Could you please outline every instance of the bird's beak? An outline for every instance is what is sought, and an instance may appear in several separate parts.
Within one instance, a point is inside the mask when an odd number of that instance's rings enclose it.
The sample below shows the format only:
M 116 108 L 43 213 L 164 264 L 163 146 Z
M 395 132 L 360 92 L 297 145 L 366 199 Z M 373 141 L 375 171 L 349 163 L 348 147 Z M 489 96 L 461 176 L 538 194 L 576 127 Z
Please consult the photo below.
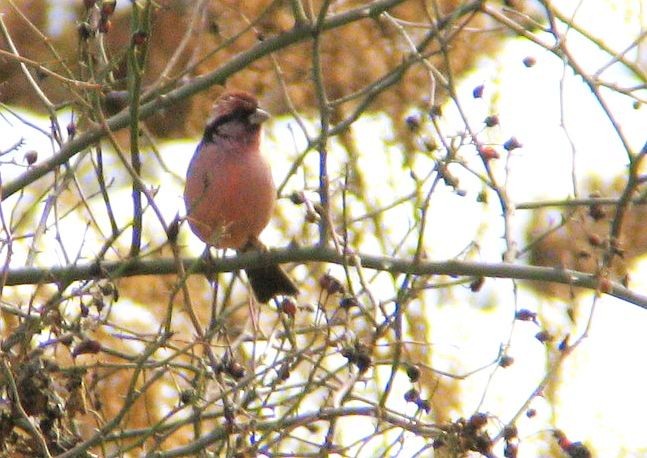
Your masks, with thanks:
M 255 112 L 249 116 L 249 122 L 252 124 L 259 125 L 261 124 L 270 118 L 270 114 L 266 111 L 260 108 L 257 108 Z

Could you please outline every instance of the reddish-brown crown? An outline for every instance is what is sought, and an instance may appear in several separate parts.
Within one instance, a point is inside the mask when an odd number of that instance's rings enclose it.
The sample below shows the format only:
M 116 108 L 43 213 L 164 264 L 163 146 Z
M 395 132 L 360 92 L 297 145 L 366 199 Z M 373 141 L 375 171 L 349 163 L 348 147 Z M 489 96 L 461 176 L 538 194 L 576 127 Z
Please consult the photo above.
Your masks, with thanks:
M 214 104 L 209 123 L 211 123 L 222 117 L 230 117 L 237 113 L 245 115 L 255 112 L 258 107 L 258 101 L 253 95 L 244 91 L 228 91 L 221 95 Z

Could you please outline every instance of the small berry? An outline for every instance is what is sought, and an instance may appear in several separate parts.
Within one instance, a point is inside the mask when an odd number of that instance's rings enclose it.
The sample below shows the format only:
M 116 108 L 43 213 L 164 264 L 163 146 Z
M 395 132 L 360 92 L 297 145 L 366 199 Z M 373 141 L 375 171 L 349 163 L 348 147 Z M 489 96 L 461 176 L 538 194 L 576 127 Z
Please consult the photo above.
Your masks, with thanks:
M 482 287 L 484 283 L 485 279 L 484 277 L 478 277 L 470 283 L 470 290 L 473 292 L 479 292 Z
M 547 331 L 546 330 L 542 330 L 535 335 L 535 337 L 539 342 L 544 343 L 549 342 L 553 340 L 553 336 Z
M 511 358 L 513 357 L 507 355 L 503 355 L 499 360 L 499 366 L 503 368 L 506 368 L 510 366 L 514 363 L 514 358 Z
M 295 192 L 291 193 L 290 198 L 291 202 L 297 205 L 303 204 L 306 200 L 304 193 L 301 191 L 293 191 Z
M 434 139 L 430 138 L 425 138 L 423 141 L 424 146 L 426 151 L 428 152 L 432 152 L 438 149 L 438 145 Z
M 78 344 L 72 352 L 72 356 L 75 357 L 82 354 L 94 354 L 98 353 L 101 349 L 101 345 L 99 341 L 87 339 Z
M 419 397 L 419 392 L 415 389 L 409 389 L 404 395 L 404 397 L 405 401 L 414 403 L 418 401 Z
M 226 372 L 233 378 L 237 380 L 245 376 L 245 368 L 239 363 L 232 360 L 228 362 L 226 368 Z
M 31 151 L 26 152 L 24 156 L 25 161 L 28 165 L 32 165 L 37 161 L 38 157 L 38 153 L 34 150 L 29 150 Z
M 420 120 L 419 116 L 415 115 L 411 115 L 406 117 L 405 122 L 408 128 L 413 132 L 417 131 L 420 127 Z
M 537 314 L 536 313 L 526 309 L 519 309 L 515 314 L 515 319 L 521 321 L 531 321 L 536 322 L 537 318 Z
M 416 403 L 419 409 L 424 411 L 425 413 L 429 413 L 431 409 L 431 405 L 428 399 L 419 399 Z
M 429 116 L 432 118 L 434 118 L 442 116 L 442 107 L 439 105 L 435 105 L 433 106 L 432 106 L 429 112 Z
M 589 216 L 595 221 L 599 221 L 604 218 L 606 217 L 606 213 L 605 209 L 601 205 L 594 203 L 589 206 Z
M 66 127 L 67 132 L 69 137 L 72 139 L 73 139 L 76 134 L 76 124 L 73 122 L 75 121 L 70 121 L 70 122 Z
M 319 286 L 325 291 L 329 294 L 343 293 L 345 290 L 341 282 L 330 274 L 326 273 L 319 279 Z
M 180 396 L 180 402 L 183 404 L 190 404 L 194 402 L 197 398 L 197 394 L 195 390 L 193 389 L 186 389 L 181 391 Z
M 346 309 L 347 310 L 353 307 L 359 307 L 359 301 L 353 296 L 346 296 L 341 299 L 340 300 L 339 305 L 342 309 Z
M 604 242 L 602 238 L 597 234 L 593 233 L 588 236 L 588 241 L 590 245 L 595 247 L 599 247 L 603 246 Z
M 408 377 L 410 381 L 410 382 L 414 383 L 418 381 L 420 377 L 420 370 L 417 366 L 409 365 L 408 364 L 406 371 Z
M 297 308 L 296 304 L 293 299 L 288 298 L 284 298 L 281 303 L 281 312 L 285 314 L 291 318 L 294 318 L 296 314 Z
M 475 429 L 479 429 L 483 427 L 487 423 L 488 419 L 487 414 L 479 412 L 471 416 L 468 422 L 469 425 Z
M 358 352 L 357 357 L 355 363 L 358 369 L 361 374 L 367 371 L 369 367 L 370 367 L 372 362 L 371 357 L 369 354 L 362 352 Z
M 290 376 L 290 369 L 289 364 L 285 363 L 283 363 L 279 369 L 277 373 L 279 380 L 283 381 L 287 380 Z
M 484 85 L 478 85 L 473 89 L 472 94 L 474 99 L 482 98 L 484 90 Z
M 528 56 L 524 58 L 522 62 L 528 68 L 533 67 L 536 63 L 536 59 L 532 56 Z
M 497 115 L 490 115 L 485 118 L 484 122 L 487 127 L 491 127 L 495 126 L 499 124 L 499 119 Z
M 522 144 L 513 136 L 504 143 L 503 146 L 507 151 L 511 151 L 518 148 L 522 147 Z
M 499 159 L 500 157 L 499 153 L 492 147 L 488 146 L 483 147 L 479 148 L 479 153 L 484 160 L 489 161 L 487 160 Z

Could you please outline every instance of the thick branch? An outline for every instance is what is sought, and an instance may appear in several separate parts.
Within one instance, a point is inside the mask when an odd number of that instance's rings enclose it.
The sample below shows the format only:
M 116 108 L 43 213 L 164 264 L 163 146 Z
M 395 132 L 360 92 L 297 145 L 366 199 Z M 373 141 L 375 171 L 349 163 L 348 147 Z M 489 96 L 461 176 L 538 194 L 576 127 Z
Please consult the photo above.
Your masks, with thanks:
M 559 283 L 597 291 L 601 288 L 599 278 L 594 275 L 566 269 L 520 265 L 508 263 L 483 263 L 452 260 L 436 262 L 428 261 L 415 262 L 411 259 L 359 254 L 347 260 L 333 249 L 324 247 L 309 247 L 292 249 L 272 250 L 266 253 L 245 253 L 238 256 L 218 259 L 206 263 L 200 258 L 188 258 L 183 260 L 185 270 L 194 274 L 210 274 L 218 272 L 230 272 L 253 266 L 257 267 L 274 263 L 301 263 L 322 262 L 342 265 L 346 263 L 359 263 L 366 268 L 394 273 L 426 276 L 433 275 L 504 278 Z M 5 286 L 47 283 L 56 283 L 64 285 L 74 281 L 96 278 L 115 278 L 138 276 L 177 274 L 175 259 L 151 259 L 147 260 L 115 261 L 48 268 L 27 267 L 8 270 Z M 609 289 L 608 294 L 647 309 L 647 297 L 632 291 L 618 283 L 607 284 L 604 289 Z

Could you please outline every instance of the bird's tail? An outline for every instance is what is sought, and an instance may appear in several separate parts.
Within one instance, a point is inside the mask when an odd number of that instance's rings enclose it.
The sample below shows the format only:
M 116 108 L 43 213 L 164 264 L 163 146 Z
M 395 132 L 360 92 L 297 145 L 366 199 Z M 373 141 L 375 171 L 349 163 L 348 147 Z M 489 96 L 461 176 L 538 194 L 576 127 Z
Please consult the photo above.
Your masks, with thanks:
M 250 268 L 245 269 L 248 278 L 255 295 L 259 302 L 265 303 L 275 296 L 280 294 L 287 295 L 297 295 L 299 290 L 283 269 L 278 265 L 269 265 L 269 266 Z

